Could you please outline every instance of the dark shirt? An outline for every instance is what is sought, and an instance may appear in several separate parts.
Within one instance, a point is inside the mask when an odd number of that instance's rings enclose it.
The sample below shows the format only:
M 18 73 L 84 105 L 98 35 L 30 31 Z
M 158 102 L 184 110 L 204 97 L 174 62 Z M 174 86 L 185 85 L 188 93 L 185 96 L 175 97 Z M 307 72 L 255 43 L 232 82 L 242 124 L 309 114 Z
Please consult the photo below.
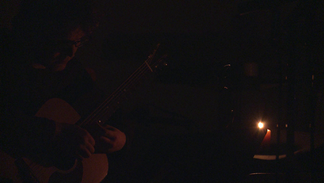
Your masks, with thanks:
M 50 72 L 45 69 L 36 69 L 22 62 L 13 62 L 16 60 L 11 60 L 2 65 L 1 70 L 1 120 L 0 125 L 1 145 L 1 149 L 15 157 L 28 157 L 32 159 L 36 158 L 45 159 L 51 159 L 53 148 L 51 142 L 53 138 L 55 130 L 55 122 L 45 118 L 35 117 L 35 115 L 41 106 L 48 100 L 52 98 L 60 98 L 72 105 L 82 96 L 92 91 L 94 87 L 94 83 L 88 73 L 76 59 L 72 59 L 67 66 L 65 70 L 58 72 Z

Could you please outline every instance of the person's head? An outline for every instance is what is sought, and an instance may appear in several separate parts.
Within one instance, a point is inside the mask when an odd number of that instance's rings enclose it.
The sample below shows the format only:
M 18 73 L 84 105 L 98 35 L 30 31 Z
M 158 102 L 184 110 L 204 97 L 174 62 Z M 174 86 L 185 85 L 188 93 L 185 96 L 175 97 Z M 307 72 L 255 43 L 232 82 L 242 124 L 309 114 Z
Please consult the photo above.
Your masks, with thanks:
M 52 69 L 53 71 L 63 70 L 68 62 L 73 58 L 76 51 L 91 33 L 97 24 L 94 19 L 92 5 L 89 0 L 22 0 L 21 7 L 19 12 L 12 21 L 13 30 L 16 34 L 21 47 L 24 52 L 24 56 L 28 58 L 30 62 L 40 64 Z

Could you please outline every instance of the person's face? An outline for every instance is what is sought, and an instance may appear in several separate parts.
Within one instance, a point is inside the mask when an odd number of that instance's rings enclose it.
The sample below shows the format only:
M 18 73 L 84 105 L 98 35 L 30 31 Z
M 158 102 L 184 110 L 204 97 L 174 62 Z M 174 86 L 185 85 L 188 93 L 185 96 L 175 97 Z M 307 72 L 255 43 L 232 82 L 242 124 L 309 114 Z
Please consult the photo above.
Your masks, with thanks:
M 85 33 L 79 28 L 76 29 L 70 32 L 66 38 L 61 40 L 58 40 L 55 51 L 52 57 L 49 62 L 48 66 L 50 70 L 55 71 L 60 71 L 64 70 L 68 62 L 74 57 L 76 52 L 80 46 L 80 40 L 81 42 L 83 37 L 84 39 Z

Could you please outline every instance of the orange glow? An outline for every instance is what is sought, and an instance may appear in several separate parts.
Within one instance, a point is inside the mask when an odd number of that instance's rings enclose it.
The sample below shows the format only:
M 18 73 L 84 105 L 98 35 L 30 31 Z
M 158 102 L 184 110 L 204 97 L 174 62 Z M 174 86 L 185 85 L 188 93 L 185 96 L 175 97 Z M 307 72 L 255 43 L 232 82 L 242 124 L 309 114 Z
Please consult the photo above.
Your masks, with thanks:
M 266 135 L 265 135 L 263 140 L 261 144 L 262 147 L 269 146 L 270 146 L 271 136 L 271 130 L 269 129 L 267 129 Z
M 258 126 L 261 130 L 264 126 L 264 125 L 261 121 L 258 123 Z

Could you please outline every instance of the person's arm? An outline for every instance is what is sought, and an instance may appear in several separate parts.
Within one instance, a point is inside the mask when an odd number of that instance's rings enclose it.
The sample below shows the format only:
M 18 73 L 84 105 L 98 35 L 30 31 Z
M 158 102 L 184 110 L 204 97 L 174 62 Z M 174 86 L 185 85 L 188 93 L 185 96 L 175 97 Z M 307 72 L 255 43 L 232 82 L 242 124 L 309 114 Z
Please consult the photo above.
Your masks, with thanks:
M 1 128 L 1 139 L 2 149 L 10 155 L 14 157 L 26 157 L 45 166 L 55 166 L 61 169 L 68 169 L 73 165 L 76 158 L 88 158 L 94 151 L 95 142 L 91 135 L 85 130 L 76 125 L 58 123 L 45 118 L 35 117 L 31 117 L 18 110 L 13 113 L 6 110 L 7 114 L 2 115 Z

